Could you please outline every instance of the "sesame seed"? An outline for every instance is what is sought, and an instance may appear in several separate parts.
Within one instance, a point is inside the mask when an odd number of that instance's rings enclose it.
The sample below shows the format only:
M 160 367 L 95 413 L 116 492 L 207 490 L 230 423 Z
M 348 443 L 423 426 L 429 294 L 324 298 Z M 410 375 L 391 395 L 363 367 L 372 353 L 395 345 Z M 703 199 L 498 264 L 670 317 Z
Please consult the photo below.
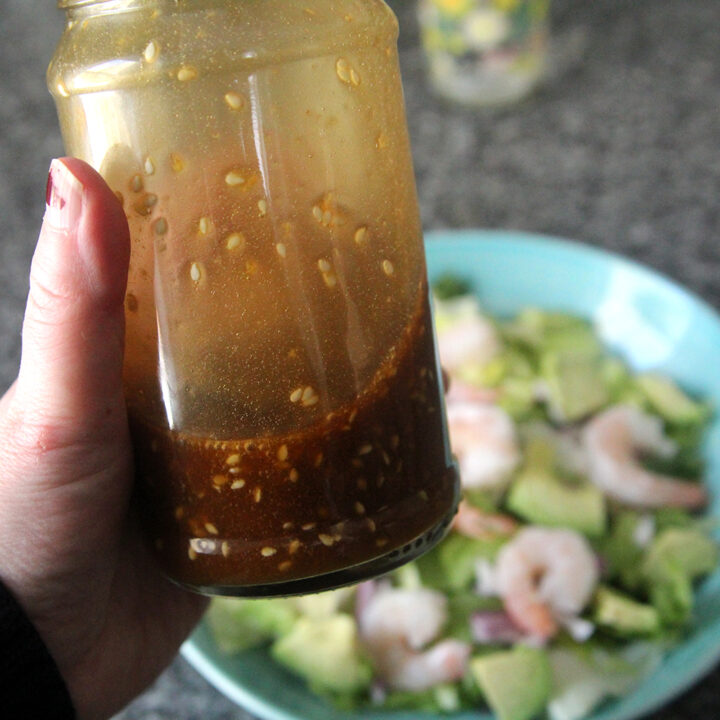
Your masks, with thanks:
M 191 545 L 188 549 L 188 555 L 189 559 L 193 561 L 197 559 L 197 554 Z
M 286 560 L 278 565 L 278 570 L 281 572 L 285 572 L 289 570 L 292 566 L 292 561 L 288 560 Z
M 183 158 L 178 153 L 172 152 L 174 153 L 170 153 L 170 160 L 171 168 L 175 173 L 179 173 L 183 170 L 185 166 L 185 162 Z
M 277 453 L 277 457 L 281 462 L 287 460 L 288 456 L 288 449 L 286 444 L 284 444 L 278 449 Z
M 197 69 L 192 66 L 186 65 L 180 68 L 177 73 L 177 79 L 181 82 L 187 82 L 195 79 L 198 77 L 198 73 Z
M 193 281 L 197 283 L 202 279 L 203 273 L 204 268 L 202 263 L 196 262 L 192 262 L 190 269 L 190 276 Z
M 185 513 L 185 509 L 181 506 L 177 506 L 174 511 L 174 516 L 176 520 L 179 520 L 183 518 Z
M 262 498 L 262 490 L 260 487 L 256 487 L 253 492 L 254 499 L 256 503 L 260 503 L 260 502 Z
M 381 150 L 386 148 L 389 143 L 387 136 L 384 132 L 380 132 L 377 137 L 376 142 L 376 148 Z
M 328 547 L 332 546 L 335 542 L 335 538 L 329 534 L 319 533 L 318 538 L 324 546 Z
M 315 405 L 319 400 L 319 398 L 315 391 L 311 386 L 308 386 L 303 389 L 302 396 L 302 402 L 303 406 L 309 407 Z
M 360 77 L 357 72 L 353 69 L 351 67 L 350 72 L 350 79 L 351 83 L 355 86 L 358 86 L 360 83 Z
M 232 482 L 231 486 L 230 486 L 232 490 L 242 489 L 245 485 L 246 483 L 244 479 L 239 479 Z
M 134 313 L 137 312 L 139 305 L 137 298 L 134 294 L 128 293 L 126 297 L 126 305 L 128 312 Z
M 359 502 L 355 502 L 354 506 L 355 512 L 359 515 L 364 515 L 366 511 L 365 507 L 362 503 L 358 501 Z
M 321 272 L 325 273 L 329 272 L 332 268 L 330 262 L 325 259 L 320 259 L 318 262 L 318 266 Z
M 151 193 L 145 193 L 133 206 L 134 211 L 140 216 L 145 217 L 151 214 L 153 207 L 157 204 L 158 196 Z
M 429 498 L 428 493 L 424 490 L 422 490 L 418 492 L 418 497 L 424 501 L 427 502 Z
M 153 224 L 154 231 L 156 235 L 162 236 L 167 233 L 168 228 L 168 224 L 166 219 L 160 216 Z
M 155 164 L 152 158 L 148 156 L 145 160 L 144 165 L 144 170 L 147 175 L 153 175 L 155 172 Z
M 382 487 L 384 485 L 385 481 L 385 477 L 381 474 L 377 477 L 376 481 L 376 485 L 378 489 Z
M 380 548 L 384 547 L 389 542 L 387 538 L 378 538 L 376 541 L 376 545 L 379 549 Z
M 312 208 L 312 212 L 313 216 L 318 222 L 322 222 L 323 216 L 323 212 L 321 208 L 317 205 Z
M 316 522 L 311 522 L 303 525 L 301 527 L 302 530 L 307 531 L 313 530 L 316 526 Z
M 218 474 L 212 477 L 212 481 L 213 485 L 220 487 L 228 483 L 229 479 L 226 475 Z
M 211 219 L 207 217 L 201 217 L 198 224 L 198 228 L 199 232 L 203 235 L 207 235 L 210 231 L 211 227 Z
M 240 172 L 236 170 L 232 170 L 226 174 L 225 179 L 226 184 L 232 187 L 241 185 L 245 183 L 245 178 Z
M 277 549 L 273 547 L 267 546 L 262 548 L 261 553 L 262 557 L 270 557 L 276 554 L 277 553 Z
M 289 554 L 295 554 L 297 551 L 301 546 L 301 542 L 297 539 L 293 539 L 289 544 L 288 549 Z
M 391 446 L 393 449 L 397 449 L 399 445 L 400 440 L 399 436 L 396 434 L 391 437 Z
M 238 475 L 240 472 L 240 468 L 236 467 L 230 467 L 228 472 L 231 474 L 236 475 Z
M 145 48 L 143 55 L 146 62 L 150 63 L 154 62 L 157 58 L 159 54 L 159 45 L 155 40 L 151 40 Z
M 228 542 L 227 541 L 223 541 L 221 545 L 221 551 L 223 556 L 227 558 L 230 554 L 230 546 Z
M 258 208 L 260 217 L 264 217 L 267 213 L 268 209 L 268 204 L 266 200 L 262 199 L 258 201 Z
M 285 522 L 282 527 L 283 527 L 283 530 L 290 530 L 294 528 L 294 523 L 289 521 L 290 522 Z
M 220 533 L 219 532 L 216 526 L 212 523 L 208 522 L 209 523 L 205 523 L 205 528 L 207 532 L 213 535 L 217 535 Z
M 376 532 L 376 525 L 375 521 L 371 518 L 366 518 L 366 525 L 370 531 L 372 533 Z
M 276 245 L 276 250 L 279 256 L 283 258 L 285 258 L 287 253 L 286 247 L 284 243 L 279 243 L 277 244 Z
M 228 250 L 244 250 L 246 244 L 246 240 L 244 234 L 240 232 L 235 232 L 228 236 L 226 240 L 226 246 Z
M 303 395 L 303 388 L 296 388 L 290 395 L 290 400 L 292 403 L 296 403 L 300 401 Z
M 299 479 L 299 475 L 298 471 L 294 468 L 293 467 L 290 471 L 289 475 L 289 479 L 291 482 L 295 482 Z
M 130 188 L 134 193 L 138 193 L 142 191 L 144 187 L 142 176 L 139 174 L 135 174 L 131 179 L 130 184 Z
M 361 245 L 365 244 L 367 242 L 369 234 L 367 227 L 364 226 L 357 229 L 354 235 L 354 240 L 356 244 Z
M 358 478 L 356 482 L 358 489 L 363 491 L 367 490 L 368 485 L 367 484 L 367 480 L 364 478 Z
M 382 450 L 382 455 L 383 461 L 386 466 L 390 466 L 390 458 L 386 451 Z
M 233 110 L 239 110 L 243 108 L 244 104 L 244 98 L 238 93 L 234 91 L 230 91 L 225 94 L 224 98 L 227 105 Z
M 226 464 L 230 466 L 233 466 L 239 464 L 240 460 L 240 455 L 236 453 L 235 453 L 231 455 L 226 459 Z
M 319 452 L 316 457 L 314 464 L 316 468 L 320 467 L 320 465 L 322 465 L 324 458 L 323 453 Z
M 323 279 L 327 287 L 332 288 L 337 285 L 337 278 L 335 274 L 331 272 L 332 273 L 327 273 L 323 274 Z
M 361 456 L 369 454 L 372 450 L 373 449 L 372 445 L 368 443 L 363 445 L 358 449 L 358 453 L 357 454 Z
M 336 73 L 339 79 L 343 82 L 347 84 L 351 83 L 351 69 L 349 64 L 347 60 L 343 58 L 338 58 L 336 62 Z
M 392 276 L 394 273 L 394 266 L 389 260 L 385 259 L 382 263 L 382 268 L 384 273 L 388 276 Z

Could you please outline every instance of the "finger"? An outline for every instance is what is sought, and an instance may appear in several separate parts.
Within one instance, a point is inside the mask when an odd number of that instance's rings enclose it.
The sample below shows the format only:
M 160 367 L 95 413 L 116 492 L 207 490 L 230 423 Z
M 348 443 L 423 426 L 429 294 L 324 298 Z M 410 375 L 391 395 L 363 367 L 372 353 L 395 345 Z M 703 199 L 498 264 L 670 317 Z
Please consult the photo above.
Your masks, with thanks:
M 25 426 L 41 425 L 63 436 L 57 442 L 70 444 L 107 430 L 106 419 L 112 416 L 125 417 L 121 382 L 124 329 L 123 303 L 129 259 L 129 236 L 126 218 L 118 200 L 97 172 L 81 160 L 65 158 L 52 161 L 48 182 L 46 213 L 31 266 L 30 289 L 23 328 L 21 365 L 12 404 L 21 409 Z

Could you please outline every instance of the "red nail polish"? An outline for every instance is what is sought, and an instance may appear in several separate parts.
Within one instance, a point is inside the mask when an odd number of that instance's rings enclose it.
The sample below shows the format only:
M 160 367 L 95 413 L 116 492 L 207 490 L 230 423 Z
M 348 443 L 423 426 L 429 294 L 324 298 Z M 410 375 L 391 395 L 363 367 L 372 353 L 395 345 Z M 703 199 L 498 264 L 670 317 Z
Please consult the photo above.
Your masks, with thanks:
M 61 208 L 65 205 L 65 200 L 57 194 L 55 184 L 53 180 L 53 166 L 51 166 L 48 176 L 46 188 L 46 205 L 49 206 Z
M 53 160 L 50 167 L 46 191 L 46 205 L 45 222 L 53 228 L 63 231 L 69 230 L 76 226 L 79 221 L 83 204 L 83 187 L 79 180 L 74 176 L 68 166 L 59 160 Z

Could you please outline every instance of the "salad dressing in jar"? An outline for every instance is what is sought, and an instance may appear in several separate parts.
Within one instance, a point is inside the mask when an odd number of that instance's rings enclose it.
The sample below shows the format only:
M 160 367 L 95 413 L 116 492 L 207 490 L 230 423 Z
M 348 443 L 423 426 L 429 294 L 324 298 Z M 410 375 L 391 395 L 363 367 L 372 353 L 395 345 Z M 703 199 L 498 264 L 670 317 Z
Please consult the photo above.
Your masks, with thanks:
M 131 229 L 132 251 L 126 303 L 125 384 L 146 533 L 169 577 L 200 592 L 242 595 L 278 595 L 326 589 L 385 572 L 427 549 L 443 535 L 457 504 L 457 474 L 448 449 L 442 394 L 429 308 L 425 264 L 396 52 L 397 23 L 381 0 L 242 0 L 63 0 L 69 23 L 47 75 L 68 153 L 87 160 L 102 173 L 122 203 Z

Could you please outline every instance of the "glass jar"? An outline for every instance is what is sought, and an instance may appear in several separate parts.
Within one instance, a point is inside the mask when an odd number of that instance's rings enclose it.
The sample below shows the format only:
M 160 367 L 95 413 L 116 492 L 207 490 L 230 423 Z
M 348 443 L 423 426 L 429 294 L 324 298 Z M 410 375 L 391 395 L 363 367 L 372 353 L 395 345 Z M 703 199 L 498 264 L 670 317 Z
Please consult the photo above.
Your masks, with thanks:
M 435 91 L 443 97 L 467 105 L 500 105 L 520 100 L 536 88 L 546 75 L 549 40 L 549 20 L 550 0 L 418 0 L 419 20 L 430 80 Z
M 127 327 L 124 379 L 137 464 L 138 491 L 146 532 L 168 577 L 185 586 L 208 594 L 275 595 L 323 590 L 382 573 L 416 556 L 440 539 L 457 506 L 457 475 L 449 451 L 429 305 L 425 263 L 397 59 L 397 21 L 382 0 L 65 0 L 67 26 L 47 75 L 68 153 L 86 160 L 103 174 L 125 208 L 131 232 L 132 252 L 126 303 Z

